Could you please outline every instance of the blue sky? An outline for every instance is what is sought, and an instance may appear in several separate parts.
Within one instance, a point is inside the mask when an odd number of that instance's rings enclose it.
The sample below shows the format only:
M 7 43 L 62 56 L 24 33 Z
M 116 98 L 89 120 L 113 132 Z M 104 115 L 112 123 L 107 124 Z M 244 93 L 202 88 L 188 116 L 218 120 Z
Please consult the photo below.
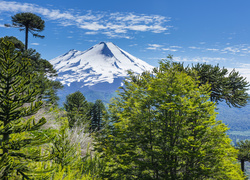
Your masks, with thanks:
M 202 62 L 224 66 L 230 70 L 234 68 L 237 70 L 250 81 L 250 1 L 246 0 L 174 0 L 128 0 L 124 1 L 118 0 L 93 0 L 89 1 L 69 0 L 22 0 L 12 1 L 0 0 L 0 37 L 7 36 L 15 36 L 24 42 L 24 32 L 20 32 L 17 28 L 5 28 L 4 23 L 11 23 L 11 17 L 17 13 L 22 12 L 31 12 L 36 14 L 45 20 L 45 30 L 39 34 L 45 35 L 45 39 L 33 38 L 30 34 L 29 41 L 29 47 L 37 50 L 45 59 L 49 60 L 65 53 L 71 49 L 74 49 L 83 51 L 102 41 L 108 41 L 112 42 L 124 50 L 156 67 L 160 59 L 165 58 L 170 54 L 174 55 L 174 60 L 184 62 L 187 64 Z

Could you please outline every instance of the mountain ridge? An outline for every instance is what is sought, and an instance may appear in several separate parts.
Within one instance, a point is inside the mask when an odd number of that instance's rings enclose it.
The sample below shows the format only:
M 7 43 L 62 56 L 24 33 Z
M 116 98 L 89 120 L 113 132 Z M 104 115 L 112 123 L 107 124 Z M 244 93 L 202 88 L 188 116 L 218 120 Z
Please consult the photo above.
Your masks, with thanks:
M 117 46 L 111 42 L 101 42 L 95 45 L 84 51 L 72 49 L 62 55 L 61 55 L 49 61 L 58 72 L 58 76 L 53 79 L 58 80 L 64 85 L 64 89 L 58 92 L 61 102 L 65 100 L 65 96 L 78 90 L 82 92 L 88 101 L 93 101 L 97 99 L 101 99 L 108 103 L 109 98 L 113 96 L 115 91 L 121 86 L 123 85 L 123 81 L 128 75 L 128 70 L 132 71 L 138 74 L 148 70 L 152 70 L 154 67 L 145 62 L 140 59 L 135 57 Z
M 112 83 L 115 78 L 123 77 L 127 77 L 127 70 L 130 70 L 136 73 L 141 73 L 146 70 L 150 70 L 154 67 L 145 62 L 133 56 L 127 52 L 110 42 L 100 42 L 100 43 L 92 47 L 85 51 L 80 51 L 73 49 L 70 50 L 66 53 L 51 60 L 50 61 L 51 63 L 58 72 L 58 77 L 54 80 L 59 80 L 64 85 L 69 85 L 73 82 L 83 82 L 84 86 L 92 86 L 101 82 L 105 82 Z

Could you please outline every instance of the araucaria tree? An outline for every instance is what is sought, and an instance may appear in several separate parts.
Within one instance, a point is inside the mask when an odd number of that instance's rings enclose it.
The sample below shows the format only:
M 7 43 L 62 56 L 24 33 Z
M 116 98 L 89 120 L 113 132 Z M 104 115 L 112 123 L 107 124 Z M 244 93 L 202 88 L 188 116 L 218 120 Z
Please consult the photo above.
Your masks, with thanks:
M 91 109 L 91 130 L 93 131 L 97 131 L 101 130 L 102 126 L 102 121 L 104 114 L 104 112 L 106 109 L 103 103 L 99 98 L 98 100 L 96 100 Z
M 199 80 L 199 85 L 203 85 L 207 83 L 210 84 L 210 100 L 217 103 L 224 101 L 230 107 L 235 107 L 240 108 L 246 106 L 248 102 L 249 98 L 248 92 L 250 84 L 245 77 L 241 76 L 239 72 L 234 69 L 230 72 L 225 68 L 220 68 L 218 64 L 214 66 L 209 64 L 203 63 L 198 63 L 189 67 L 184 67 L 183 63 L 178 63 L 174 62 L 174 64 L 179 67 L 175 70 L 186 72 L 189 76 L 190 75 Z M 169 59 L 172 60 L 172 56 L 168 56 Z M 194 70 L 196 73 L 198 74 L 194 74 Z
M 238 154 L 238 159 L 241 163 L 241 169 L 244 173 L 245 169 L 245 161 L 250 161 L 250 141 L 248 140 L 244 140 L 246 141 L 241 141 L 237 143 L 236 149 L 240 150 L 239 151 Z
M 13 43 L 17 51 L 19 51 L 23 54 L 15 61 L 22 61 L 23 58 L 30 59 L 29 69 L 26 69 L 26 73 L 25 76 L 29 76 L 29 74 L 33 74 L 36 73 L 37 75 L 36 77 L 32 79 L 32 83 L 34 86 L 38 85 L 40 89 L 39 99 L 42 100 L 48 104 L 52 104 L 57 105 L 57 100 L 59 100 L 58 96 L 56 94 L 57 90 L 63 88 L 62 84 L 58 81 L 54 81 L 50 79 L 58 75 L 57 74 L 57 73 L 53 66 L 50 62 L 45 59 L 42 59 L 40 54 L 33 49 L 24 50 L 24 45 L 21 41 L 16 38 L 12 36 L 6 36 L 2 38 L 0 38 L 0 42 L 3 41 L 8 41 Z
M 0 167 L 1 171 L 0 175 L 0 179 L 6 180 L 13 176 L 28 179 L 30 176 L 35 177 L 35 168 L 30 169 L 29 164 L 31 162 L 35 162 L 45 160 L 48 154 L 44 153 L 42 158 L 39 146 L 48 141 L 40 129 L 41 126 L 46 123 L 46 119 L 42 118 L 37 122 L 35 122 L 34 118 L 29 118 L 27 117 L 34 114 L 41 108 L 42 102 L 40 101 L 36 102 L 36 98 L 39 93 L 38 88 L 31 86 L 32 78 L 35 74 L 27 76 L 24 76 L 29 65 L 29 60 L 25 59 L 21 61 L 17 61 L 21 53 L 17 53 L 13 44 L 9 42 L 2 41 L 0 44 Z
M 109 119 L 106 120 L 106 125 L 97 137 L 96 149 L 103 153 L 103 157 L 109 162 L 103 177 L 109 179 L 165 179 L 174 180 L 227 179 L 244 179 L 237 160 L 237 152 L 230 144 L 230 140 L 226 134 L 227 128 L 221 121 L 216 121 L 215 104 L 210 101 L 210 86 L 207 84 L 199 86 L 199 82 L 182 71 L 178 71 L 179 66 L 167 61 L 162 61 L 159 68 L 154 69 L 153 72 L 146 72 L 141 75 L 137 76 L 131 73 L 130 77 L 125 82 L 125 88 L 120 92 L 118 97 L 113 100 L 109 108 L 110 112 Z
M 69 125 L 71 128 L 77 123 L 82 125 L 90 122 L 88 122 L 90 118 L 89 113 L 90 109 L 88 103 L 85 98 L 83 94 L 79 91 L 75 91 L 77 92 L 70 94 L 67 96 L 66 97 L 66 102 L 64 103 L 64 107 L 67 112 L 69 123 Z
M 29 31 L 34 37 L 44 38 L 44 36 L 40 35 L 37 33 L 35 32 L 40 32 L 44 30 L 45 24 L 45 22 L 38 16 L 32 13 L 26 12 L 24 13 L 19 13 L 11 17 L 12 19 L 12 25 L 6 24 L 4 25 L 7 27 L 15 27 L 20 29 L 20 31 L 26 30 L 25 31 L 25 48 L 27 51 L 28 47 L 28 35 Z

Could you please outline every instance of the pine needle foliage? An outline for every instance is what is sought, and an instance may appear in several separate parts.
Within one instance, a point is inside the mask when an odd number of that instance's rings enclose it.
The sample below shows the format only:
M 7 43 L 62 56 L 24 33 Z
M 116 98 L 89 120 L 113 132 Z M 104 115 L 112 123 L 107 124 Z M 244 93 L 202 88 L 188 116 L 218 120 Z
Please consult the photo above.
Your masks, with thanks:
M 4 180 L 10 179 L 11 176 L 20 177 L 24 179 L 29 179 L 30 175 L 34 176 L 36 172 L 28 167 L 28 163 L 49 160 L 49 154 L 44 153 L 41 157 L 41 149 L 37 148 L 50 140 L 41 129 L 40 131 L 41 126 L 45 124 L 47 119 L 43 118 L 40 118 L 37 123 L 34 118 L 27 118 L 34 114 L 42 107 L 42 101 L 36 101 L 36 97 L 40 92 L 35 88 L 31 86 L 32 79 L 35 75 L 24 76 L 25 73 L 30 64 L 29 60 L 25 59 L 21 61 L 16 60 L 22 55 L 16 52 L 13 43 L 2 41 L 0 45 L 0 169 L 1 171 L 0 178 Z M 41 173 L 37 173 L 38 177 L 40 174 Z

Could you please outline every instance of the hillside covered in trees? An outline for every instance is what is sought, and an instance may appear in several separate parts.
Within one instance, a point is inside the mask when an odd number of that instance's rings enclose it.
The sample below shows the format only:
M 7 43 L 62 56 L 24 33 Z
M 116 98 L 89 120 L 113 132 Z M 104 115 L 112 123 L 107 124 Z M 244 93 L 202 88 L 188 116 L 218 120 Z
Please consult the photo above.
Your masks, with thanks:
M 67 96 L 62 109 L 57 106 L 58 97 L 56 93 L 62 86 L 60 82 L 52 81 L 49 77 L 56 76 L 56 72 L 48 61 L 41 58 L 40 54 L 33 49 L 28 49 L 28 32 L 38 37 L 43 37 L 33 32 L 39 32 L 43 30 L 43 21 L 34 14 L 22 13 L 12 17 L 13 25 L 6 25 L 25 29 L 27 40 L 25 45 L 15 37 L 1 37 L 0 42 L 0 139 L 0 179 L 6 180 L 10 179 L 49 179 L 53 180 L 88 179 L 168 179 L 173 180 L 182 179 L 186 180 L 215 179 L 245 179 L 244 168 L 245 162 L 249 160 L 249 141 L 241 141 L 238 145 L 233 146 L 227 134 L 228 128 L 223 122 L 216 120 L 216 105 L 223 101 L 230 107 L 238 108 L 246 106 L 248 101 L 247 91 L 249 84 L 239 73 L 207 64 L 199 64 L 185 68 L 181 63 L 172 62 L 171 58 L 159 62 L 159 67 L 138 75 L 130 72 L 117 96 L 113 98 L 107 109 L 100 99 L 93 102 L 88 102 L 82 93 L 78 91 Z M 27 21 L 27 17 L 33 20 L 32 27 Z

